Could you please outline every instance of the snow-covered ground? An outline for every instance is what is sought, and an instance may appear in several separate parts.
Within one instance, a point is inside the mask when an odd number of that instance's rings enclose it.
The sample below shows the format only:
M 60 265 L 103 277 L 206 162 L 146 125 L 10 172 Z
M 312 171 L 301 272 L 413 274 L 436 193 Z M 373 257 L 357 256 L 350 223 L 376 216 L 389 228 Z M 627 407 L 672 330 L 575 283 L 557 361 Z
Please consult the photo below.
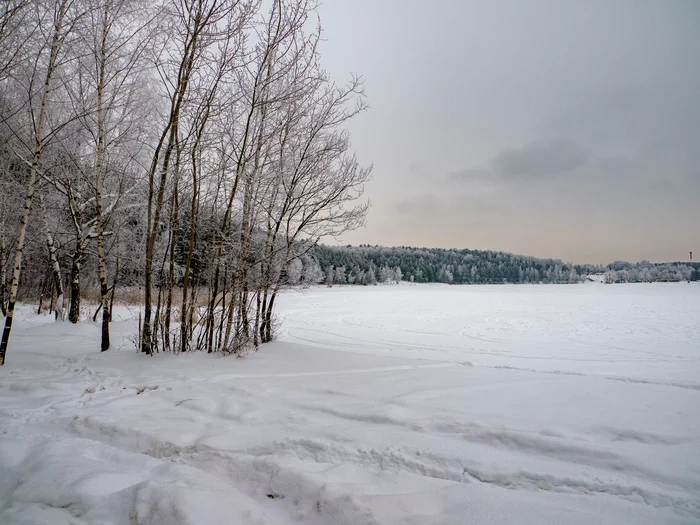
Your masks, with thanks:
M 0 370 L 0 524 L 335 524 L 637 524 L 698 523 L 700 519 L 700 284 L 601 285 L 589 283 L 564 286 L 398 286 L 321 288 L 284 294 L 279 303 L 283 326 L 279 339 L 245 360 L 203 354 L 142 356 L 129 339 L 136 325 L 125 310 L 119 312 L 126 320 L 113 323 L 114 350 L 99 354 L 99 328 L 91 322 L 56 324 L 21 307 L 12 336 L 7 365 Z

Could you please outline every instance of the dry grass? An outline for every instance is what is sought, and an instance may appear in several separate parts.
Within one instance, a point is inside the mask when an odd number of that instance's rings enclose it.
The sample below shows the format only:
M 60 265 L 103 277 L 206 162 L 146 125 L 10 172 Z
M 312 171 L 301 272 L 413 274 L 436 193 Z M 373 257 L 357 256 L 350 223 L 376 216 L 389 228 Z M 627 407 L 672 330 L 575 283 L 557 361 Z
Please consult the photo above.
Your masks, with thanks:
M 143 290 L 139 287 L 117 287 L 113 305 L 139 309 L 143 307 L 144 295 Z M 80 317 L 84 319 L 92 318 L 100 303 L 100 292 L 98 288 L 81 289 L 81 309 Z M 197 324 L 201 319 L 201 308 L 208 307 L 209 292 L 207 288 L 201 287 L 197 290 L 193 320 Z M 174 322 L 180 322 L 180 307 L 182 303 L 182 288 L 173 288 L 173 303 L 172 318 Z M 20 301 L 38 306 L 39 297 L 28 296 L 20 297 Z M 69 291 L 66 292 L 64 308 L 67 317 L 70 304 Z M 48 311 L 51 299 L 44 296 L 43 305 L 43 310 Z M 153 308 L 156 308 L 158 290 L 154 289 Z M 164 302 L 166 290 L 164 290 L 162 299 Z
M 114 303 L 118 305 L 131 306 L 139 306 L 143 304 L 144 298 L 144 294 L 142 289 L 138 287 L 117 287 Z M 100 293 L 99 289 L 92 289 L 88 290 L 81 290 L 81 299 L 90 302 L 99 303 L 100 299 Z M 205 288 L 200 288 L 197 293 L 196 299 L 195 303 L 196 307 L 202 307 L 207 305 L 208 295 L 208 290 Z M 182 288 L 173 288 L 173 306 L 182 304 Z M 157 302 L 158 289 L 153 290 L 153 304 Z M 165 289 L 163 292 L 163 301 L 165 298 Z

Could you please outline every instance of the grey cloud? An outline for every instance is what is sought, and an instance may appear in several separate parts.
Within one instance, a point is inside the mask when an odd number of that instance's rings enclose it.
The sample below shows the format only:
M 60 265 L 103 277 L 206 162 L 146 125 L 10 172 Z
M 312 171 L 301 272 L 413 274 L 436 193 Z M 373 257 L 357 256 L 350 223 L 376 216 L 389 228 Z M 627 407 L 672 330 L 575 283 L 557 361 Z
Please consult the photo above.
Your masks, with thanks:
M 555 176 L 569 172 L 586 164 L 589 156 L 584 149 L 568 141 L 560 139 L 545 141 L 534 141 L 520 148 L 509 148 L 502 151 L 492 160 L 491 165 L 493 170 L 504 177 L 511 177 L 538 178 Z
M 598 151 L 589 147 L 583 147 L 572 141 L 559 138 L 551 140 L 535 140 L 522 147 L 510 147 L 501 151 L 490 160 L 487 168 L 468 168 L 460 171 L 448 173 L 446 180 L 469 184 L 472 189 L 476 183 L 484 183 L 501 188 L 509 184 L 521 189 L 524 183 L 563 181 L 577 178 L 593 183 L 633 185 L 634 191 L 648 191 L 653 192 L 679 190 L 691 191 L 700 187 L 700 174 L 697 167 L 700 163 L 700 153 L 676 143 L 656 143 L 653 148 L 637 148 L 631 151 L 624 145 L 615 146 L 613 142 Z
M 533 141 L 519 148 L 510 147 L 499 152 L 490 162 L 488 168 L 470 168 L 448 174 L 449 179 L 467 182 L 477 180 L 516 180 L 525 179 L 529 180 L 548 179 L 569 174 L 587 165 L 590 159 L 589 152 L 576 144 L 561 138 Z

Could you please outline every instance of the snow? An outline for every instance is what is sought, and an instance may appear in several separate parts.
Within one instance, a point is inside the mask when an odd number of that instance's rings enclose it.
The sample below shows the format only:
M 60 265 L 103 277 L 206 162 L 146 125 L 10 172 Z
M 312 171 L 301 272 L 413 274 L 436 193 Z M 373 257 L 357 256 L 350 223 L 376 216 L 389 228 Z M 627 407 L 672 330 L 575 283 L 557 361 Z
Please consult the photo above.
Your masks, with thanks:
M 120 309 L 113 330 L 114 350 L 99 353 L 99 325 L 87 321 L 74 326 L 31 314 L 31 307 L 20 305 L 5 366 L 0 371 L 0 524 L 366 524 L 688 524 L 700 521 L 700 285 L 684 284 L 586 285 L 459 286 L 419 285 L 317 288 L 284 294 L 280 299 L 281 332 L 278 339 L 245 359 L 200 354 L 143 356 L 134 349 L 135 310 Z

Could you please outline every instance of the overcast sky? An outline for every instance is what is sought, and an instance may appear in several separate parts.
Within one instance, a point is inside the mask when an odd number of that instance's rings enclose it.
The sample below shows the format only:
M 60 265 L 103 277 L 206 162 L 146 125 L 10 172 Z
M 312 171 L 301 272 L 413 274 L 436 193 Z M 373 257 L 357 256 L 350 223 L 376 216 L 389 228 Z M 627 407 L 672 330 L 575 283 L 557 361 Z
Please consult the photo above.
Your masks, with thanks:
M 700 0 L 503 1 L 325 0 L 320 10 L 324 30 L 323 59 L 329 71 L 340 81 L 353 71 L 364 75 L 371 110 L 352 123 L 353 144 L 363 164 L 374 163 L 374 178 L 365 191 L 372 204 L 365 227 L 342 238 L 343 242 L 379 244 L 494 249 L 582 262 L 609 262 L 615 259 L 686 260 L 691 249 L 700 256 Z

